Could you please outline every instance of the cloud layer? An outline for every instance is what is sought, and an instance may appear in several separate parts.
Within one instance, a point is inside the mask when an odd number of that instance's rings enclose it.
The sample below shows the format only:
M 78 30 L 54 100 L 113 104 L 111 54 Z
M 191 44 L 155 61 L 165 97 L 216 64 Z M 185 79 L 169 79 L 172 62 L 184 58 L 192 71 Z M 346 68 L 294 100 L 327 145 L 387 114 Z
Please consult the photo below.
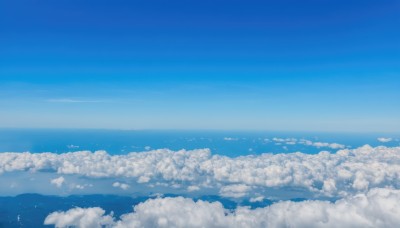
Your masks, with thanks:
M 318 142 L 314 142 L 310 140 L 303 139 L 289 138 L 279 138 L 275 137 L 271 140 L 276 144 L 280 145 L 284 144 L 289 145 L 294 145 L 298 144 L 302 145 L 311 146 L 319 148 L 339 149 L 343 149 L 347 147 L 346 146 L 342 144 L 336 143 Z M 268 139 L 264 140 L 267 142 L 270 140 Z
M 230 227 L 316 227 L 397 227 L 400 222 L 400 191 L 388 189 L 374 189 L 366 193 L 344 198 L 334 203 L 323 201 L 311 201 L 295 202 L 285 201 L 274 204 L 268 207 L 251 210 L 245 207 L 240 207 L 233 211 L 226 210 L 220 202 L 211 203 L 200 200 L 196 202 L 191 199 L 181 197 L 173 198 L 160 198 L 148 200 L 134 207 L 134 212 L 122 216 L 117 220 L 111 215 L 105 215 L 105 211 L 100 208 L 75 208 L 65 212 L 53 212 L 45 219 L 44 223 L 58 227 L 76 226 L 89 228 L 105 226 L 114 227 Z
M 387 143 L 392 141 L 394 139 L 390 138 L 387 138 L 381 137 L 376 139 L 378 140 L 378 141 L 382 143 Z
M 56 187 L 62 188 L 70 175 L 86 177 L 87 181 L 112 178 L 114 184 L 113 190 L 118 188 L 128 191 L 136 191 L 136 185 L 142 185 L 148 188 L 159 187 L 176 189 L 182 192 L 213 191 L 228 197 L 257 197 L 265 195 L 271 196 L 274 192 L 279 193 L 286 189 L 306 192 L 311 198 L 326 197 L 343 197 L 350 194 L 365 192 L 372 188 L 381 187 L 400 188 L 400 147 L 389 148 L 364 146 L 356 149 L 341 150 L 336 153 L 321 152 L 314 155 L 300 153 L 280 154 L 265 154 L 254 156 L 245 156 L 233 158 L 211 154 L 209 149 L 187 151 L 183 150 L 175 152 L 167 149 L 121 155 L 110 155 L 103 151 L 92 153 L 87 151 L 61 154 L 47 153 L 0 153 L 0 173 L 21 172 L 40 173 L 54 173 L 64 178 L 48 180 Z M 123 179 L 116 184 L 119 179 Z

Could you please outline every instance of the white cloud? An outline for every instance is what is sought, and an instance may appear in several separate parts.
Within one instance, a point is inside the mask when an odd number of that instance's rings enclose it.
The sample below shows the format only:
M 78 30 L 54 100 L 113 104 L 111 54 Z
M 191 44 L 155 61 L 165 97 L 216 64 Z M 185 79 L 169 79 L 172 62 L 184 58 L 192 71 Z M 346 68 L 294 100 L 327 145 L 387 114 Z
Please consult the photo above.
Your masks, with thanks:
M 257 202 L 261 202 L 266 198 L 262 196 L 257 196 L 259 197 L 254 197 L 249 199 L 249 201 L 253 203 Z
M 81 190 L 85 189 L 85 186 L 84 185 L 76 184 L 77 185 L 72 185 L 72 189 L 73 188 Z
M 342 144 L 334 143 L 330 143 L 328 147 L 332 149 L 342 149 L 346 148 L 346 146 Z
M 301 190 L 310 197 L 333 196 L 342 196 L 359 192 L 363 192 L 376 187 L 387 187 L 400 188 L 400 147 L 375 147 L 366 146 L 355 149 L 349 149 L 341 150 L 336 153 L 321 152 L 313 155 L 300 153 L 251 155 L 233 158 L 217 155 L 211 155 L 210 150 L 204 149 L 188 151 L 184 150 L 175 152 L 166 149 L 120 155 L 110 155 L 103 151 L 93 153 L 85 151 L 61 154 L 49 153 L 0 153 L 0 173 L 20 172 L 41 173 L 55 172 L 53 174 L 64 175 L 83 176 L 87 182 L 104 178 L 115 178 L 115 182 L 118 178 L 128 185 L 161 186 L 186 192 L 190 186 L 208 190 L 226 195 L 223 186 L 242 185 L 251 188 L 245 195 L 252 197 L 258 192 L 268 190 L 268 194 L 284 192 L 285 189 L 294 189 Z
M 188 193 L 189 192 L 199 191 L 200 189 L 200 187 L 196 186 L 189 186 L 187 189 Z
M 274 137 L 272 140 L 275 142 L 281 143 L 285 143 L 291 145 L 297 144 L 296 143 L 298 140 L 295 138 L 280 138 Z
M 224 140 L 227 141 L 236 141 L 239 139 L 230 137 L 225 137 Z
M 300 141 L 299 139 L 299 144 L 302 144 L 308 146 L 313 146 L 318 148 L 327 147 L 333 149 L 342 149 L 346 148 L 346 146 L 342 144 L 336 143 L 317 142 L 313 142 L 309 140 L 301 139 Z
M 67 148 L 72 149 L 77 149 L 80 147 L 72 144 L 71 145 L 67 145 Z
M 102 100 L 87 100 L 75 99 L 67 98 L 63 98 L 61 99 L 50 99 L 46 100 L 47 102 L 54 103 L 103 103 L 106 101 Z
M 56 187 L 61 188 L 63 184 L 65 181 L 64 177 L 61 176 L 61 177 L 53 179 L 49 182 L 52 182 L 50 183 L 56 185 Z
M 280 145 L 284 144 L 289 145 L 293 145 L 300 144 L 308 146 L 313 146 L 319 148 L 325 147 L 333 149 L 342 149 L 346 148 L 346 146 L 338 143 L 333 143 L 319 142 L 315 142 L 308 140 L 304 139 L 288 138 L 279 138 L 275 137 L 272 139 L 275 143 L 275 145 Z
M 111 215 L 105 215 L 104 210 L 97 208 L 91 208 L 85 209 L 77 208 L 64 212 L 56 212 L 49 215 L 45 221 L 45 225 L 54 225 L 58 227 L 76 226 L 83 227 L 99 227 L 103 226 L 116 227 L 229 227 L 250 227 L 255 228 L 260 227 L 297 227 L 301 228 L 316 227 L 398 227 L 400 223 L 400 191 L 388 189 L 374 189 L 366 193 L 344 198 L 334 203 L 326 201 L 309 201 L 297 202 L 283 201 L 264 208 L 251 209 L 246 207 L 240 207 L 233 211 L 227 210 L 218 202 L 211 203 L 200 200 L 196 202 L 190 199 L 180 197 L 174 198 L 163 198 L 151 199 L 134 207 L 134 212 L 122 216 L 119 220 L 113 219 Z
M 130 188 L 130 185 L 123 183 L 118 182 L 114 182 L 112 186 L 117 188 L 121 188 L 122 190 L 126 190 Z
M 390 138 L 387 138 L 381 137 L 376 139 L 379 140 L 377 141 L 384 143 L 390 142 L 394 139 Z
M 104 215 L 105 211 L 102 209 L 97 207 L 95 208 L 89 208 L 85 209 L 81 208 L 75 208 L 70 210 L 66 212 L 55 212 L 47 216 L 44 222 L 45 225 L 54 225 L 57 227 L 79 227 L 84 228 L 101 227 L 106 225 L 110 225 L 114 223 L 113 219 L 111 215 Z
M 226 197 L 238 198 L 246 196 L 247 194 L 251 189 L 249 186 L 242 184 L 237 184 L 233 185 L 229 185 L 221 187 L 220 194 L 221 196 Z

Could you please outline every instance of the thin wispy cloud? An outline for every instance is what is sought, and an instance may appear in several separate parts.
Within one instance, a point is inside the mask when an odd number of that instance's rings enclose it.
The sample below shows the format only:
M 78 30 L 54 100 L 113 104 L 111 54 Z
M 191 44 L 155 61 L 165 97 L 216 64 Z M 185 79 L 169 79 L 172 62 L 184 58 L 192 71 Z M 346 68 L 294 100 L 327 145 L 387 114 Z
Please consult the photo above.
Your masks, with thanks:
M 387 143 L 392 141 L 394 139 L 390 138 L 381 137 L 376 139 L 378 140 L 378 141 L 382 143 Z
M 93 100 L 77 99 L 64 98 L 60 99 L 47 99 L 46 102 L 53 103 L 103 103 L 108 102 L 110 101 L 102 100 Z

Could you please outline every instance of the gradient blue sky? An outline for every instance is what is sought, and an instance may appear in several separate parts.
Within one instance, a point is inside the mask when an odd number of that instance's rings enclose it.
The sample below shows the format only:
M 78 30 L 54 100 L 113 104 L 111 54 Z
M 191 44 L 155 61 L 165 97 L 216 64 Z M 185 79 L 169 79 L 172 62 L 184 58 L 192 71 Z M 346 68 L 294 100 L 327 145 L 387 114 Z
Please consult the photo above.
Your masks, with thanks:
M 400 131 L 400 1 L 341 0 L 289 1 L 244 1 L 228 0 L 143 1 L 31 0 L 0 1 L 0 127 L 151 129 L 238 129 L 316 131 Z

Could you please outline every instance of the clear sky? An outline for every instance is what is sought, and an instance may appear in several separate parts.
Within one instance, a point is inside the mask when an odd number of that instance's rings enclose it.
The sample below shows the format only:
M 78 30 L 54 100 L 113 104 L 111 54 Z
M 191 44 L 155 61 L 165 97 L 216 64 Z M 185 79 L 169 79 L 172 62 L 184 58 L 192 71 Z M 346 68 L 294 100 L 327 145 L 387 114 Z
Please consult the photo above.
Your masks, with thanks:
M 0 0 L 0 127 L 151 129 L 237 129 L 316 131 L 400 131 L 400 1 L 341 0 L 289 1 L 186 0 L 182 1 L 60 0 L 12 0 Z

